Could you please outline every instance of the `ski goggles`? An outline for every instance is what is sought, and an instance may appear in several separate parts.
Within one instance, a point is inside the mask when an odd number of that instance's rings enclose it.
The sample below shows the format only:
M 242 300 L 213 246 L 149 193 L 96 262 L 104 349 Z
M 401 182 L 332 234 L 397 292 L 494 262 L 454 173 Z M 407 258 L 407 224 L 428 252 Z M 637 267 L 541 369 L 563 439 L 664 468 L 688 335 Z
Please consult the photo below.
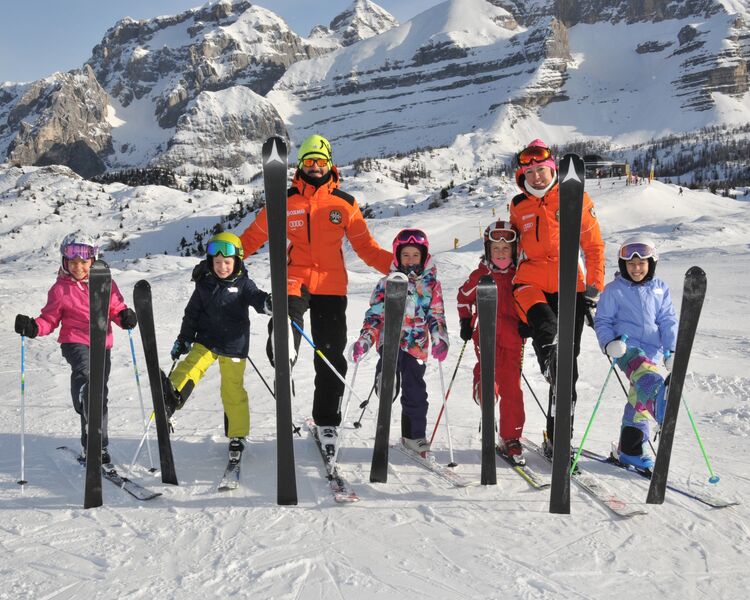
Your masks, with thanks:
M 630 243 L 632 244 L 627 244 L 621 247 L 619 254 L 619 258 L 625 260 L 630 260 L 637 256 L 639 259 L 647 259 L 655 256 L 655 249 L 650 245 L 642 243 Z
M 220 240 L 216 240 L 214 241 L 210 241 L 207 245 L 207 255 L 212 256 L 216 256 L 220 254 L 225 257 L 239 256 L 239 251 L 235 245 L 226 241 Z
M 517 155 L 517 159 L 520 166 L 527 166 L 533 163 L 543 162 L 551 158 L 551 149 L 538 146 L 531 146 L 524 149 Z
M 416 244 L 423 245 L 427 244 L 427 236 L 423 231 L 416 229 L 407 229 L 400 231 L 396 238 L 396 243 L 400 245 L 407 244 Z
M 321 168 L 329 165 L 329 160 L 326 158 L 304 158 L 301 162 L 304 167 L 312 167 L 314 164 Z
M 506 242 L 511 243 L 516 241 L 517 237 L 515 230 L 501 229 L 491 229 L 488 233 L 488 237 L 490 241 L 495 242 L 505 241 Z
M 98 248 L 91 245 L 74 243 L 66 246 L 62 249 L 62 253 L 63 257 L 70 260 L 75 259 L 80 259 L 84 260 L 95 259 L 98 253 Z

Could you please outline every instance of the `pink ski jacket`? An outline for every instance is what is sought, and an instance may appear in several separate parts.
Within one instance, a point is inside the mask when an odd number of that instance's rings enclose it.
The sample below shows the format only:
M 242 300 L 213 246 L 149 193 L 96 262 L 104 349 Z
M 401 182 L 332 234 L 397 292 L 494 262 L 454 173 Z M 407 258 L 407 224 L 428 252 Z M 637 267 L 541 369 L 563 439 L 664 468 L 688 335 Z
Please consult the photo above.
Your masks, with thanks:
M 62 323 L 58 339 L 58 343 L 79 343 L 89 346 L 89 294 L 88 281 L 79 281 L 60 270 L 56 281 L 48 292 L 47 302 L 36 321 L 38 328 L 38 336 L 44 336 L 53 332 Z M 118 314 L 127 307 L 123 297 L 113 280 L 111 290 L 109 313 L 109 322 L 106 341 L 106 349 L 112 348 L 113 343 L 111 322 L 115 321 L 119 325 Z

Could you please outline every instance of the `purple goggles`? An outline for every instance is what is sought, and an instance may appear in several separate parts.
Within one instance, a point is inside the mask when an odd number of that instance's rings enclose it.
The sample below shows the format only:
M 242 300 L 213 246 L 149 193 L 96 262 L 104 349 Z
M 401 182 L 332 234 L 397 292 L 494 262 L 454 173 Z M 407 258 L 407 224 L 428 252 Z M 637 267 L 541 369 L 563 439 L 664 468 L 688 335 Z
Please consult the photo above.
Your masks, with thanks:
M 63 257 L 70 260 L 78 258 L 84 260 L 95 259 L 99 248 L 85 244 L 72 243 L 66 246 L 62 250 Z
M 399 245 L 406 244 L 414 244 L 425 245 L 427 242 L 427 236 L 423 231 L 416 229 L 407 229 L 400 232 L 395 240 Z

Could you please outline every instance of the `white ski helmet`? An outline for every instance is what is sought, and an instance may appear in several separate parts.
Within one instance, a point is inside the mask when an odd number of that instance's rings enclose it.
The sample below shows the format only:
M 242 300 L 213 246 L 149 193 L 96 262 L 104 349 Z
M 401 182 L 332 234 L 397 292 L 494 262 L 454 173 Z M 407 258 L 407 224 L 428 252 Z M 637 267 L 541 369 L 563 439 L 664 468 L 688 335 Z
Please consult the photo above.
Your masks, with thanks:
M 626 239 L 620 247 L 618 254 L 618 266 L 622 277 L 629 281 L 633 281 L 627 271 L 626 265 L 626 261 L 636 257 L 648 260 L 649 266 L 648 271 L 641 283 L 651 280 L 654 276 L 658 255 L 655 244 L 651 238 L 644 235 L 638 235 Z
M 60 245 L 60 251 L 62 262 L 62 268 L 68 274 L 68 260 L 78 258 L 86 260 L 91 259 L 96 260 L 99 255 L 99 248 L 93 237 L 79 232 L 67 234 Z

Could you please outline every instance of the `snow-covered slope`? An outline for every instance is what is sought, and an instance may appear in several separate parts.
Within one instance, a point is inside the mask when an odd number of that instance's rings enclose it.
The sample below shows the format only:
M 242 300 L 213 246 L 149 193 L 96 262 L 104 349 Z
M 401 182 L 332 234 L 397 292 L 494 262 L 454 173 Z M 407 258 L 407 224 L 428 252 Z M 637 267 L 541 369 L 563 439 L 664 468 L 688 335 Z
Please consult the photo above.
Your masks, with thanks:
M 53 336 L 26 341 L 25 407 L 26 487 L 20 488 L 20 339 L 12 332 L 15 313 L 37 315 L 58 267 L 57 247 L 63 234 L 80 226 L 126 248 L 104 252 L 129 303 L 134 282 L 146 277 L 154 289 L 158 343 L 164 365 L 192 287 L 189 274 L 197 259 L 180 257 L 180 240 L 217 223 L 242 195 L 237 187 L 225 194 L 91 184 L 62 168 L 12 168 L 0 166 L 0 343 L 3 349 L 0 382 L 5 392 L 0 413 L 0 492 L 3 598 L 198 598 L 240 596 L 263 598 L 548 598 L 741 597 L 750 582 L 745 566 L 750 551 L 747 462 L 750 410 L 748 284 L 740 274 L 750 270 L 750 203 L 661 184 L 625 187 L 619 179 L 588 183 L 607 242 L 607 279 L 612 278 L 617 243 L 637 231 L 654 236 L 660 249 L 659 275 L 670 284 L 679 311 L 682 274 L 695 263 L 707 270 L 709 289 L 684 392 L 715 470 L 722 478 L 714 493 L 745 502 L 736 508 L 714 510 L 669 492 L 664 506 L 645 506 L 647 484 L 583 458 L 582 467 L 598 474 L 619 494 L 649 511 L 649 515 L 621 521 L 573 485 L 570 516 L 548 514 L 548 493 L 534 491 L 508 468 L 498 463 L 498 486 L 452 489 L 392 451 L 388 484 L 368 483 L 375 417 L 366 411 L 361 430 L 350 425 L 359 412 L 352 402 L 339 464 L 363 500 L 352 506 L 333 504 L 315 447 L 305 434 L 294 442 L 299 500 L 297 508 L 275 505 L 275 403 L 250 367 L 245 380 L 251 402 L 251 435 L 243 466 L 243 488 L 228 495 L 214 492 L 226 455 L 217 367 L 210 370 L 176 420 L 173 444 L 180 487 L 165 486 L 150 472 L 147 451 L 140 456 L 133 476 L 164 496 L 143 504 L 104 482 L 104 508 L 82 510 L 83 471 L 54 447 L 77 444 L 78 421 L 69 398 L 69 371 Z M 387 247 L 399 228 L 416 225 L 428 232 L 445 295 L 452 346 L 444 367 L 447 377 L 455 367 L 460 349 L 455 290 L 478 261 L 480 230 L 493 219 L 505 216 L 513 185 L 497 177 L 459 178 L 442 207 L 426 209 L 435 181 L 404 186 L 381 171 L 355 176 L 346 168 L 345 188 L 375 212 L 369 224 L 378 242 Z M 141 435 L 142 417 L 126 333 L 116 328 L 110 391 L 110 447 L 117 463 L 129 464 Z M 473 352 L 468 348 L 458 369 L 449 404 L 453 444 L 460 474 L 477 482 L 480 470 L 479 411 L 470 398 Z M 574 443 L 579 441 L 609 367 L 588 328 L 584 334 Z M 701 489 L 709 476 L 683 409 L 674 446 L 670 480 Z M 587 447 L 605 452 L 618 434 L 624 396 L 614 380 L 606 390 Z M 378 275 L 345 250 L 350 272 L 348 330 L 353 341 Z M 313 382 L 312 351 L 304 347 L 294 372 L 297 393 L 292 412 L 299 423 L 310 411 Z M 266 317 L 253 314 L 250 357 L 268 381 L 273 375 L 265 357 Z M 430 430 L 439 410 L 440 384 L 436 365 L 430 359 L 426 376 L 431 402 L 428 420 Z M 545 419 L 526 388 L 526 435 L 538 440 Z M 270 288 L 266 250 L 248 260 L 251 277 L 264 289 Z M 524 372 L 539 398 L 546 394 L 531 349 L 527 349 Z M 360 367 L 354 387 L 364 397 L 371 388 L 375 362 L 371 356 Z M 434 442 L 438 460 L 447 462 L 447 440 L 442 427 Z M 143 381 L 145 369 L 136 328 L 136 356 Z

